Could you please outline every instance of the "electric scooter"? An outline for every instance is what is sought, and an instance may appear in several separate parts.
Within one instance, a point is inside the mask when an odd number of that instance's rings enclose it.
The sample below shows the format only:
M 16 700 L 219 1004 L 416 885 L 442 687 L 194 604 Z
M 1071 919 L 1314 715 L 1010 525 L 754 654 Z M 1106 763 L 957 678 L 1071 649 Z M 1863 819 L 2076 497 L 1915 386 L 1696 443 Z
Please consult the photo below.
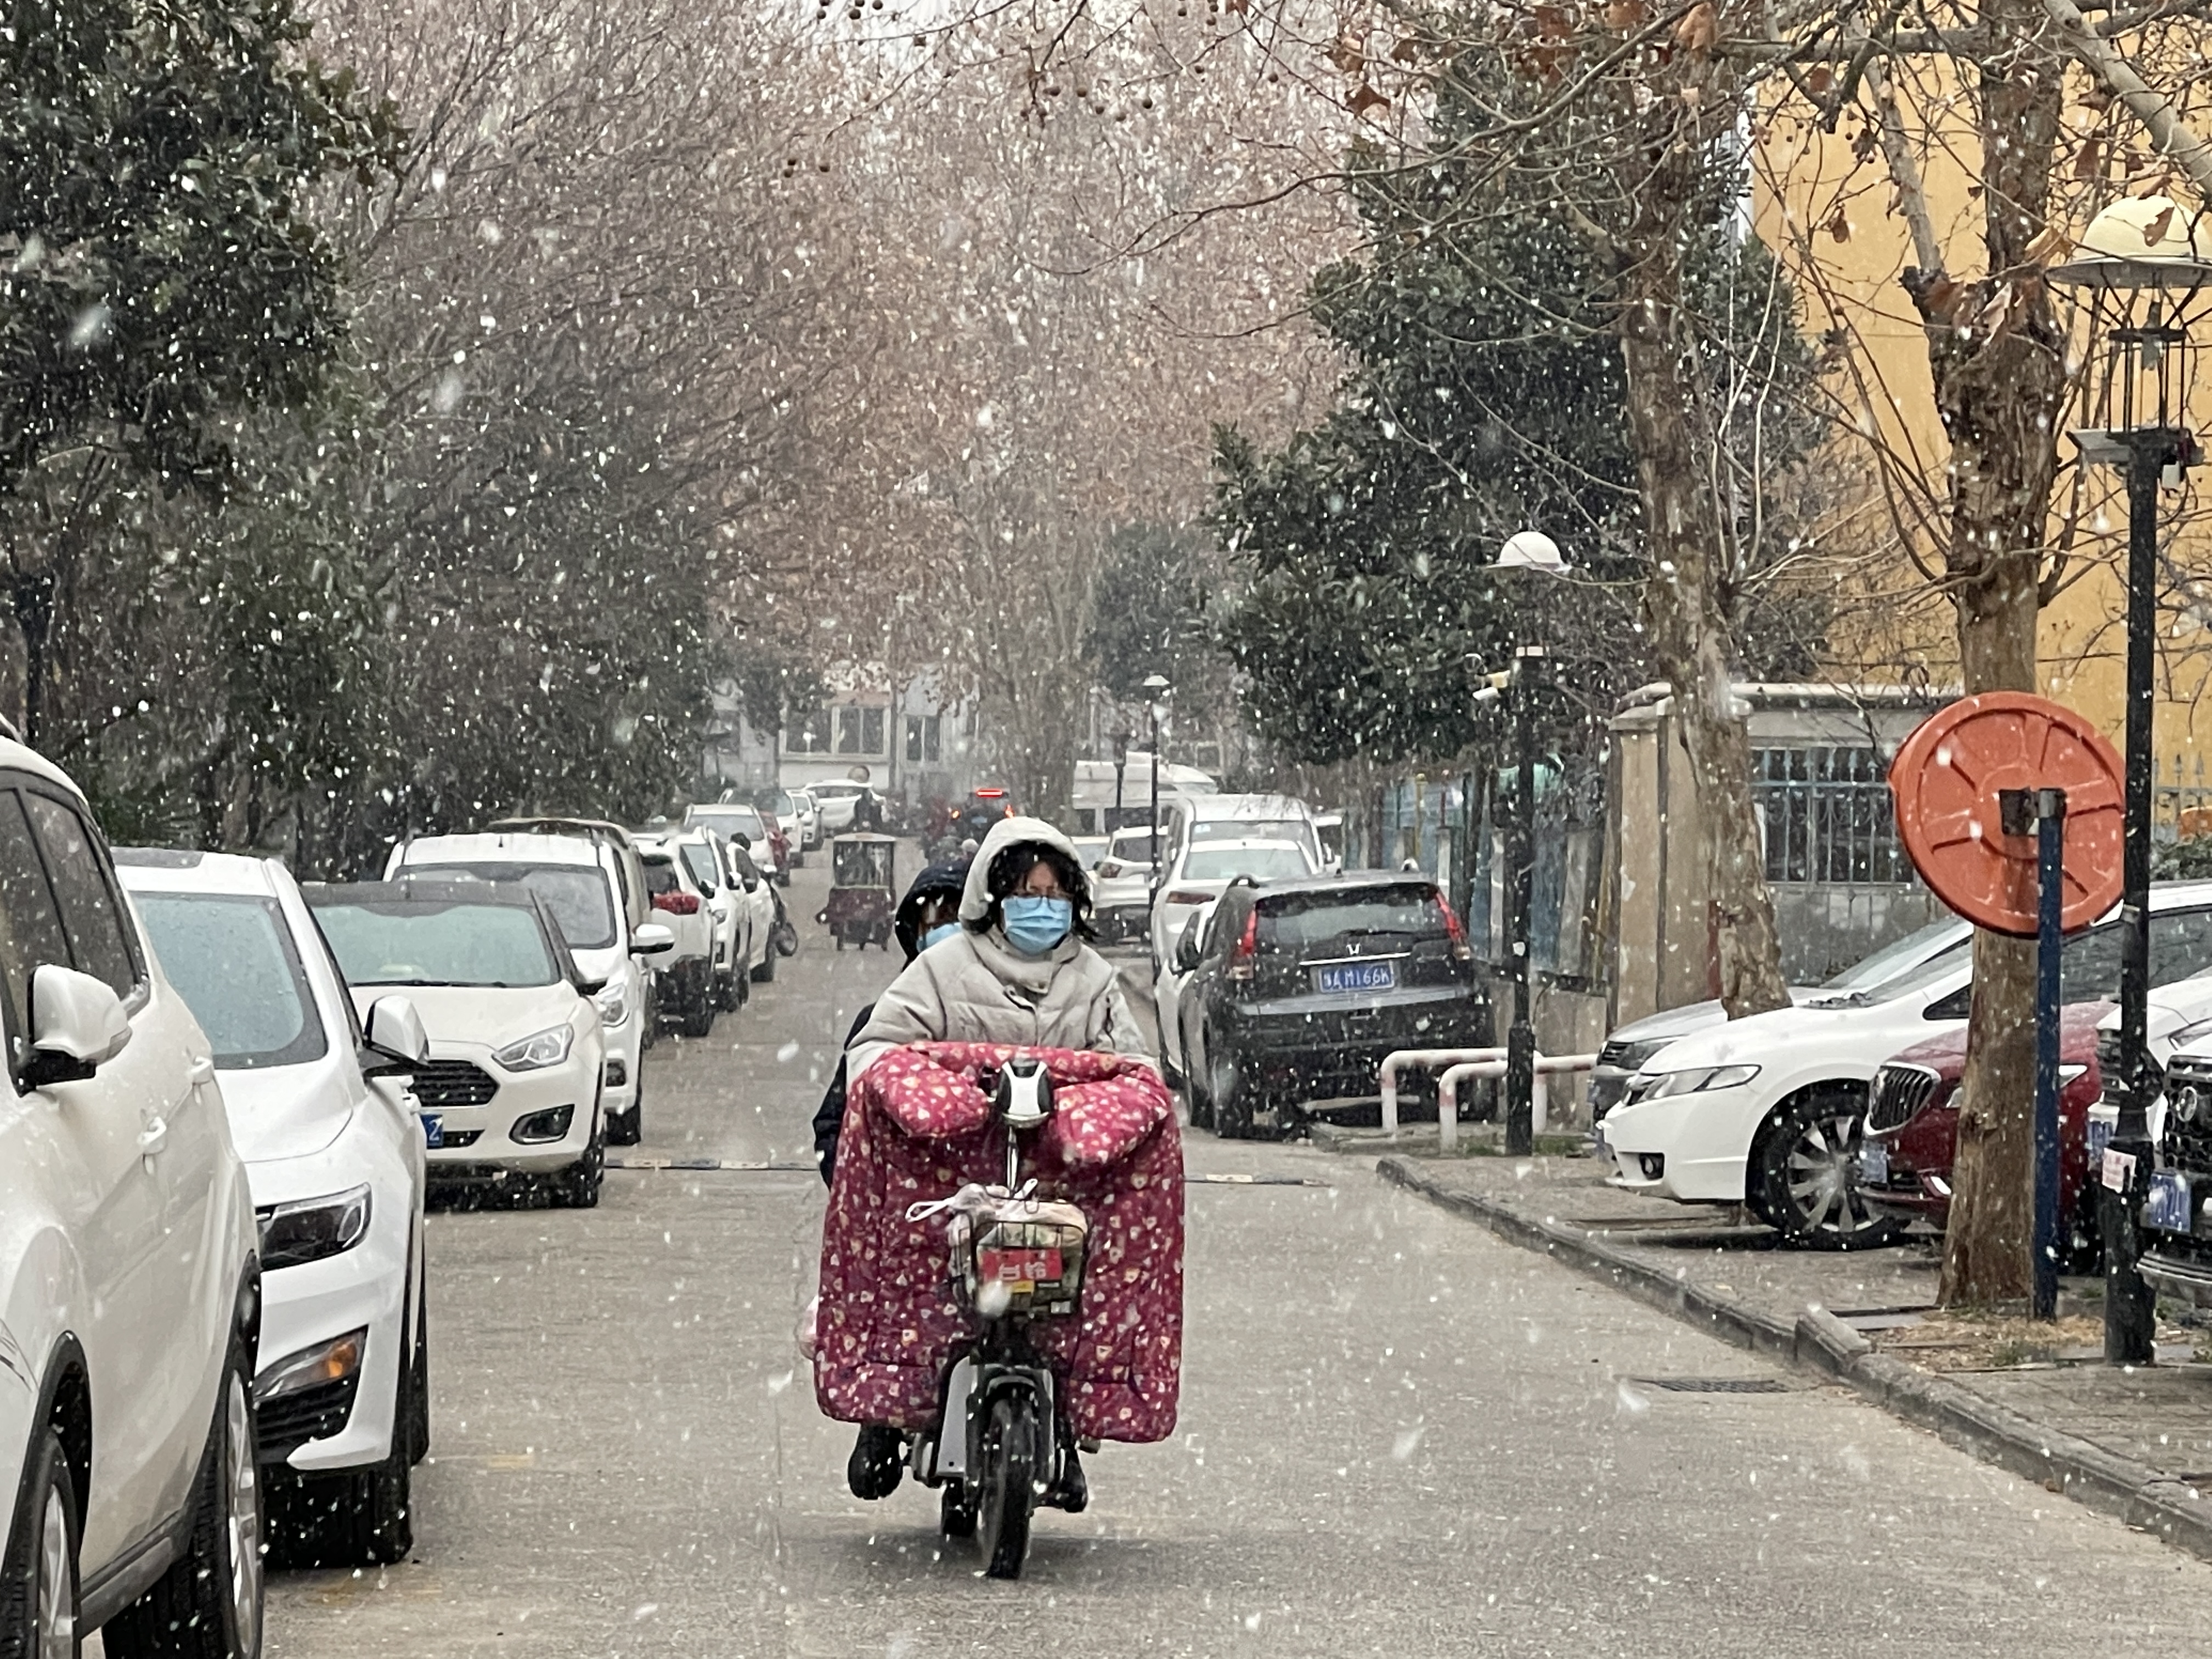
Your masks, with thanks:
M 1046 1122 L 1053 1109 L 1052 1086 L 1042 1061 L 1017 1057 L 1002 1068 L 994 1094 L 994 1116 L 1006 1130 L 1006 1174 L 1004 1186 L 969 1184 L 948 1199 L 915 1205 L 908 1212 L 910 1221 L 946 1214 L 949 1276 L 978 1327 L 974 1342 L 953 1353 L 942 1382 L 942 1405 L 937 1425 L 911 1443 L 911 1468 L 921 1483 L 942 1489 L 940 1528 L 947 1537 L 977 1539 L 988 1577 L 1012 1579 L 1019 1577 L 1027 1553 L 1032 1513 L 1040 1498 L 1059 1484 L 1069 1449 L 1062 1437 L 1054 1371 L 1029 1340 L 1035 1322 L 1077 1315 L 1090 1223 L 1077 1206 L 1034 1199 L 1035 1182 L 1021 1178 L 1021 1136 Z

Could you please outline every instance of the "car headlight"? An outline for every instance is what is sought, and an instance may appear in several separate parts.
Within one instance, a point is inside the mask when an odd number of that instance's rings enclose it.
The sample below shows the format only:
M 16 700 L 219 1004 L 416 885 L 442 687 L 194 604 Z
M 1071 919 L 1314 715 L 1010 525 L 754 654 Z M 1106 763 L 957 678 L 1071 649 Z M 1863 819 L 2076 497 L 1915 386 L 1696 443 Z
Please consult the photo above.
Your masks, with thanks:
M 371 1188 L 366 1183 L 342 1193 L 257 1209 L 262 1269 L 270 1271 L 330 1257 L 355 1248 L 368 1233 L 372 1210 Z
M 594 1000 L 599 1008 L 602 1024 L 608 1027 L 617 1027 L 623 1024 L 629 1014 L 628 989 L 627 979 L 611 982 L 597 994 Z
M 521 1072 L 548 1067 L 561 1064 L 568 1059 L 574 1040 L 573 1028 L 564 1025 L 533 1034 L 493 1052 L 494 1060 L 508 1071 Z
M 1659 1074 L 1648 1090 L 1640 1094 L 1639 1102 L 1720 1089 L 1733 1088 L 1747 1083 L 1758 1075 L 1759 1066 L 1752 1065 L 1735 1065 L 1711 1067 L 1696 1067 Z

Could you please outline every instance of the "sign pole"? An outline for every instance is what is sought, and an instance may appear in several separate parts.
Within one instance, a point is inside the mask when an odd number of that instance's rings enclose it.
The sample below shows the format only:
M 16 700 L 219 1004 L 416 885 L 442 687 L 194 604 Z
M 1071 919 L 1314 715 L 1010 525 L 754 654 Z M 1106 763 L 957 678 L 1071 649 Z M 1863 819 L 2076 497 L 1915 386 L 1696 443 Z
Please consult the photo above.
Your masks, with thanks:
M 2059 1054 L 2063 837 L 2066 807 L 2065 791 L 2045 787 L 2034 792 L 2038 844 L 2038 953 L 2034 1112 L 2034 1175 L 2033 1317 L 2056 1318 L 2060 1238 Z

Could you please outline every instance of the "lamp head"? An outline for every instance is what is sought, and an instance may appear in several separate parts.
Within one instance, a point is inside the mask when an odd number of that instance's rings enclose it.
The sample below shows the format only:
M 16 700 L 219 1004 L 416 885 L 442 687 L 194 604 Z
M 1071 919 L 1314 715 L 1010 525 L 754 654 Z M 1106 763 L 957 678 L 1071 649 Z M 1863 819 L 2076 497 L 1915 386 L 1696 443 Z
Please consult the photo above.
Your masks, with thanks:
M 1529 530 L 1516 533 L 1504 543 L 1495 562 L 1498 568 L 1530 568 L 1557 575 L 1567 574 L 1570 568 L 1554 540 L 1540 532 Z

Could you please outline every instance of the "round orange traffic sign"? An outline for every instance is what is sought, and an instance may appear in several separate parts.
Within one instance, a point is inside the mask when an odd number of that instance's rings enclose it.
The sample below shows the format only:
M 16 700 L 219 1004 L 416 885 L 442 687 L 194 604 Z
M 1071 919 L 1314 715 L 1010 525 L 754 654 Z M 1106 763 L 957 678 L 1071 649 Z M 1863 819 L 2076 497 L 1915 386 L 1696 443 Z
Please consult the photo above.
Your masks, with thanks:
M 2068 933 L 2096 921 L 2118 900 L 2123 883 L 2124 807 L 2122 762 L 2113 746 L 2080 714 L 2047 699 L 2026 693 L 1991 692 L 1966 697 L 1930 716 L 1899 747 L 1889 773 L 1900 835 L 1912 863 L 1929 888 L 1956 913 L 1979 926 L 2009 934 L 2032 936 L 2037 932 L 2037 854 L 2035 836 L 2004 834 L 2000 799 L 2006 791 L 2057 788 L 2065 791 L 2062 927 Z

